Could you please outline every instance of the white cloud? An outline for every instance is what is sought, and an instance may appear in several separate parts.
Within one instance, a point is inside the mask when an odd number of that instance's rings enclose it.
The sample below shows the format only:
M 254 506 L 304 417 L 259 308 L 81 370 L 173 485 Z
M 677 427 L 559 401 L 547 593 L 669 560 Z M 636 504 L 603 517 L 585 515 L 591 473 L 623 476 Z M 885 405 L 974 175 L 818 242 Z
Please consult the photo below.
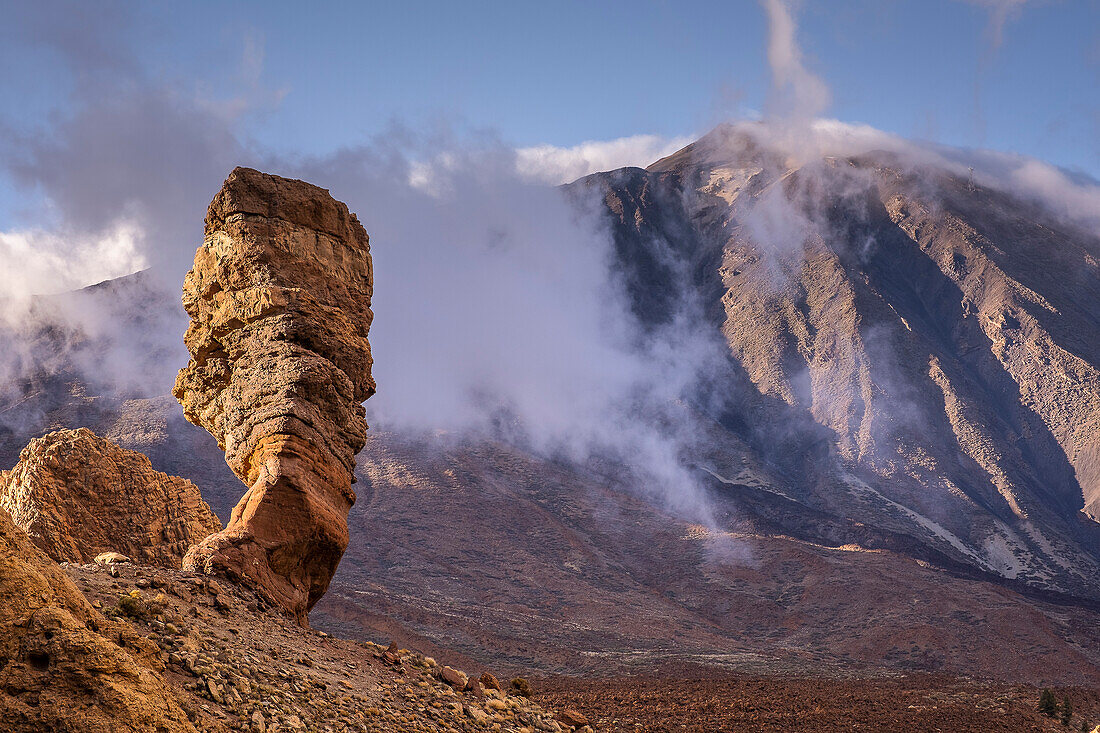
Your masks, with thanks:
M 1010 181 L 1019 190 L 1031 193 L 1033 197 L 1039 199 L 1052 210 L 1059 214 L 1073 218 L 1088 226 L 1100 226 L 1100 186 L 1083 182 L 1077 183 L 1073 181 L 1063 172 L 1054 166 L 1036 159 L 1018 158 L 1018 165 L 1010 174 Z
M 729 125 L 731 145 L 738 144 L 738 134 L 747 136 L 765 146 L 786 155 L 791 165 L 798 165 L 827 156 L 849 157 L 876 151 L 887 151 L 897 154 L 903 163 L 912 167 L 930 167 L 964 178 L 972 167 L 975 182 L 979 185 L 998 189 L 1040 204 L 1050 213 L 1079 226 L 1094 227 L 1100 225 L 1100 184 L 1086 176 L 1073 174 L 1043 161 L 1018 154 L 991 150 L 953 147 L 909 140 L 863 124 L 852 124 L 833 119 L 817 119 L 801 127 L 801 134 L 795 138 L 783 126 L 756 122 L 742 122 Z
M 587 141 L 571 147 L 558 147 L 550 145 L 542 145 L 517 149 L 516 171 L 525 179 L 552 184 L 566 183 L 592 173 L 612 170 L 628 166 L 645 167 L 659 159 L 675 152 L 691 142 L 693 138 L 679 137 L 670 139 L 654 135 L 636 135 L 605 141 Z
M 767 55 L 773 78 L 772 102 L 773 112 L 796 121 L 813 119 L 828 107 L 830 100 L 830 92 L 824 81 L 806 68 L 797 39 L 797 25 L 789 3 L 784 0 L 761 0 L 768 17 L 769 30 Z
M 148 265 L 142 250 L 142 237 L 138 226 L 127 220 L 120 220 L 100 235 L 30 229 L 0 232 L 0 259 L 5 265 L 0 271 L 0 290 L 6 298 L 20 299 L 37 294 L 62 292 L 141 270 Z

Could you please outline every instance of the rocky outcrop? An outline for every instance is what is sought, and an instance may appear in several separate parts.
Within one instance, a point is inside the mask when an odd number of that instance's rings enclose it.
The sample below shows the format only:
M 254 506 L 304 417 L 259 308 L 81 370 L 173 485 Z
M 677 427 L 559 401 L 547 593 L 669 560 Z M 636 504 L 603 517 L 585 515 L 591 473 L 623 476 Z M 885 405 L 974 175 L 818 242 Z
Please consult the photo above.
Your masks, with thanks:
M 83 733 L 111 733 L 115 731 L 192 732 L 196 731 L 163 678 L 157 673 L 156 646 L 124 625 L 117 625 L 102 618 L 55 563 L 33 546 L 5 512 L 0 510 L 0 730 L 13 732 L 68 731 Z
M 52 560 L 87 563 L 103 552 L 116 551 L 138 562 L 178 568 L 189 548 L 222 526 L 192 482 L 155 471 L 145 455 L 118 447 L 85 428 L 74 430 L 59 430 L 30 442 L 12 471 L 0 473 L 0 504 L 16 523 Z
M 368 333 L 371 322 L 372 268 L 367 234 L 353 213 L 319 187 L 238 167 L 210 204 L 205 223 L 205 240 L 185 281 L 182 303 L 192 320 L 184 340 L 193 358 L 178 376 L 174 392 L 189 420 L 214 434 L 230 467 L 249 487 L 224 531 L 210 537 L 189 554 L 184 567 L 251 580 L 305 624 L 308 611 L 324 593 L 348 543 L 347 516 L 355 497 L 352 488 L 355 455 L 364 444 L 366 427 L 362 402 L 374 394 Z

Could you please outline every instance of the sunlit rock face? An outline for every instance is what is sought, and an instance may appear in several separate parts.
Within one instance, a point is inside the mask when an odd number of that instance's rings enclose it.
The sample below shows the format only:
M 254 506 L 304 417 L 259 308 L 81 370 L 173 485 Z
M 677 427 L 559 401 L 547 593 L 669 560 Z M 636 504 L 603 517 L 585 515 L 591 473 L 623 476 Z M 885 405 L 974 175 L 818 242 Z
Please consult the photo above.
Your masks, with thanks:
M 308 611 L 324 593 L 348 543 L 347 515 L 356 497 L 352 489 L 355 454 L 363 447 L 367 428 L 362 403 L 375 392 L 368 336 L 373 279 L 368 236 L 354 214 L 320 187 L 240 168 L 233 171 L 207 210 L 204 242 L 184 283 L 183 304 L 192 321 L 184 338 L 192 358 L 178 376 L 174 392 L 188 420 L 208 430 L 223 448 L 227 464 L 249 488 L 235 508 L 225 530 L 208 538 L 187 556 L 185 567 L 252 580 L 305 624 Z
M 177 568 L 190 547 L 222 527 L 193 482 L 153 470 L 149 459 L 139 452 L 124 449 L 85 428 L 55 431 L 30 442 L 11 471 L 0 472 L 0 507 L 8 511 L 17 526 L 26 531 L 34 543 L 57 562 L 88 563 L 103 552 L 117 552 L 141 563 Z

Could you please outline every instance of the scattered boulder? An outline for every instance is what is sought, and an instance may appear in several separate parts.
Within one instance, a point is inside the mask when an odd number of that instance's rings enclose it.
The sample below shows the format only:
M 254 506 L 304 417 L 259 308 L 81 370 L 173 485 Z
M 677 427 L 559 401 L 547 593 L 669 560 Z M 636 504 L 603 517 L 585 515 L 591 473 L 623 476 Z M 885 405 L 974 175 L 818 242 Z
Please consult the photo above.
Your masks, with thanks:
M 461 690 L 465 689 L 468 681 L 468 677 L 464 672 L 455 669 L 449 666 L 444 666 L 440 674 L 442 680 L 446 682 L 456 689 Z
M 112 733 L 119 730 L 154 733 L 196 733 L 167 683 L 154 669 L 156 646 L 123 625 L 117 626 L 99 615 L 54 561 L 31 543 L 5 511 L 0 511 L 0 714 L 0 730 L 15 733 L 50 730 L 86 733 Z
M 464 691 L 467 693 L 480 700 L 486 697 L 486 691 L 479 679 L 470 678 L 467 682 Z
M 483 672 L 480 676 L 479 680 L 483 688 L 487 690 L 491 689 L 492 690 L 501 691 L 502 688 L 497 678 L 492 674 L 488 672 Z
M 129 562 L 131 557 L 141 563 L 179 568 L 188 549 L 222 526 L 192 482 L 155 471 L 146 455 L 120 447 L 85 428 L 55 431 L 33 441 L 22 451 L 16 467 L 0 476 L 0 504 L 38 547 L 56 562 Z
M 185 567 L 208 573 L 223 572 L 235 579 L 252 581 L 306 626 L 308 610 L 323 596 L 348 543 L 347 516 L 356 496 L 352 490 L 355 455 L 365 443 L 366 427 L 362 403 L 375 392 L 368 336 L 373 279 L 368 236 L 354 214 L 322 188 L 237 167 L 207 209 L 204 242 L 184 283 L 183 304 L 192 321 L 184 338 L 192 359 L 178 375 L 174 392 L 189 420 L 215 436 L 231 469 L 249 488 L 235 508 L 225 530 L 206 539 L 188 555 Z
M 382 655 L 382 659 L 387 663 L 393 665 L 400 665 L 402 660 L 401 659 L 400 651 L 395 641 L 391 641 L 390 645 Z
M 566 709 L 557 714 L 557 719 L 561 724 L 575 728 L 580 728 L 589 724 L 586 716 L 576 710 L 570 709 Z

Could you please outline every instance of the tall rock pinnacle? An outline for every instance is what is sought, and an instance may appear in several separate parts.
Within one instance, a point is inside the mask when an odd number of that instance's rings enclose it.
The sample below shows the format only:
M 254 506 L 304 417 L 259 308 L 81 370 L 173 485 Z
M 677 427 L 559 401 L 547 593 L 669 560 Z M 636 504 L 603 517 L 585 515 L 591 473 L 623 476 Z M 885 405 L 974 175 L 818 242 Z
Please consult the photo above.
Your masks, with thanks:
M 189 420 L 211 432 L 225 452 L 227 464 L 248 487 L 226 527 L 190 550 L 183 567 L 209 573 L 220 572 L 257 584 L 306 625 L 308 611 L 326 591 L 348 542 L 347 515 L 356 497 L 351 487 L 356 453 L 364 446 L 366 426 L 362 402 L 375 393 L 368 336 L 373 279 L 368 236 L 354 214 L 318 186 L 237 167 L 210 204 L 205 221 L 205 239 L 184 282 L 183 304 L 192 321 L 184 338 L 192 359 L 178 375 L 174 392 Z

